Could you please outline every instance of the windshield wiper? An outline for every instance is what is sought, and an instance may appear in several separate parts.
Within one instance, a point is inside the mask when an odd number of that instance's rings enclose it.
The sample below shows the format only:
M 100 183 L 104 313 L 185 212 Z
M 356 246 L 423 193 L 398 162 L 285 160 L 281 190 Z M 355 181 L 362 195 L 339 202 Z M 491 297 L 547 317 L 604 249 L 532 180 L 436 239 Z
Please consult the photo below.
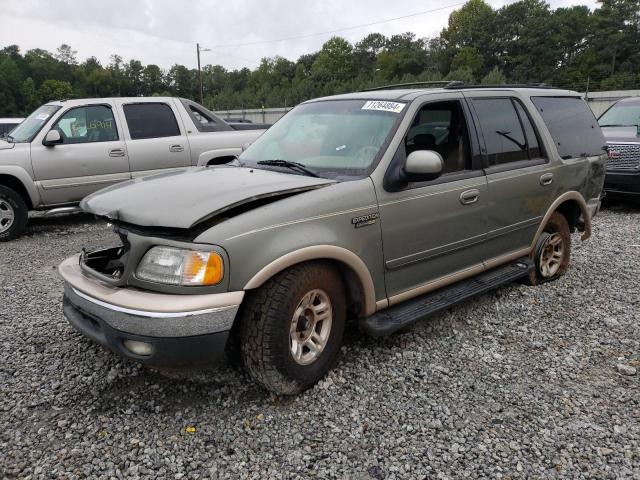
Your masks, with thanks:
M 315 177 L 319 177 L 319 175 L 302 164 L 301 163 L 284 160 L 278 159 L 273 160 L 262 160 L 257 162 L 258 165 L 276 166 L 288 168 L 293 170 L 297 170 L 309 176 Z
M 602 125 L 599 126 L 603 127 L 638 127 L 638 125 L 634 124 L 606 124 Z

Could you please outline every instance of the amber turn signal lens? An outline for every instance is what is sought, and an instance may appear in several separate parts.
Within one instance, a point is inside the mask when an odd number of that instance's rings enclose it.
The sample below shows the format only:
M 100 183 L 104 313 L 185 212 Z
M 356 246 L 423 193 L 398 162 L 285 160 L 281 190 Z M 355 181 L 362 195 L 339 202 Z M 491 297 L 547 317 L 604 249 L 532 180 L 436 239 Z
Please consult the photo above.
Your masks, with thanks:
M 182 275 L 182 284 L 189 285 L 214 285 L 220 282 L 223 276 L 223 263 L 221 258 L 216 252 L 210 252 L 190 251 L 186 259 Z

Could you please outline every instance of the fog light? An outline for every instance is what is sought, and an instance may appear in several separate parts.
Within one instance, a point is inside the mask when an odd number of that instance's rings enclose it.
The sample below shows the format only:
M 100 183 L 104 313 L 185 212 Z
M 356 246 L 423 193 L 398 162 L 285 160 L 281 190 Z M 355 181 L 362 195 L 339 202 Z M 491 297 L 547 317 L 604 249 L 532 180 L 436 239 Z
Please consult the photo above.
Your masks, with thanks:
M 123 343 L 126 349 L 132 353 L 141 356 L 150 356 L 153 352 L 153 346 L 149 343 L 131 340 L 125 340 Z

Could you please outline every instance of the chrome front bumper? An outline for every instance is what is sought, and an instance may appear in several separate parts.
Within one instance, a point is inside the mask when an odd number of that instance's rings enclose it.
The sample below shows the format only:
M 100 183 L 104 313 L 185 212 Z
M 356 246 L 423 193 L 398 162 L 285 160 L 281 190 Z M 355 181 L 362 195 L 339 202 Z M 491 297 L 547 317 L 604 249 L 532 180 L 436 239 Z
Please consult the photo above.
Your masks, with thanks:
M 164 366 L 181 366 L 204 363 L 217 360 L 223 353 L 227 338 L 243 298 L 245 292 L 231 292 L 219 294 L 189 295 L 163 294 L 135 289 L 114 287 L 85 275 L 79 266 L 78 257 L 74 256 L 61 263 L 58 270 L 65 282 L 63 309 L 66 317 L 77 330 L 98 343 L 124 356 L 153 365 Z M 126 346 L 132 341 L 148 344 L 151 354 L 139 355 Z

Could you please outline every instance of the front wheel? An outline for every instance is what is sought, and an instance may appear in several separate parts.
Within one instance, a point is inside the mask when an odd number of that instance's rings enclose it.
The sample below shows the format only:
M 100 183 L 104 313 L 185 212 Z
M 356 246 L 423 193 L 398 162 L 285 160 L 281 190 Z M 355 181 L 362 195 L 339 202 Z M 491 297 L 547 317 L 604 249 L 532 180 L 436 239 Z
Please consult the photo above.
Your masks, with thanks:
M 28 208 L 22 196 L 12 189 L 0 185 L 0 242 L 8 241 L 17 237 L 23 232 L 28 220 Z
M 328 263 L 319 262 L 297 265 L 281 273 L 250 294 L 241 319 L 240 345 L 244 366 L 252 379 L 267 389 L 277 394 L 297 394 L 312 386 L 329 371 L 339 351 L 342 341 L 346 316 L 346 305 L 343 281 L 337 271 Z
M 533 254 L 533 259 L 535 264 L 535 268 L 530 274 L 528 283 L 532 285 L 536 285 L 554 280 L 565 274 L 568 269 L 571 251 L 571 238 L 569 226 L 565 216 L 558 212 L 554 212 L 551 216 L 537 242 Z

